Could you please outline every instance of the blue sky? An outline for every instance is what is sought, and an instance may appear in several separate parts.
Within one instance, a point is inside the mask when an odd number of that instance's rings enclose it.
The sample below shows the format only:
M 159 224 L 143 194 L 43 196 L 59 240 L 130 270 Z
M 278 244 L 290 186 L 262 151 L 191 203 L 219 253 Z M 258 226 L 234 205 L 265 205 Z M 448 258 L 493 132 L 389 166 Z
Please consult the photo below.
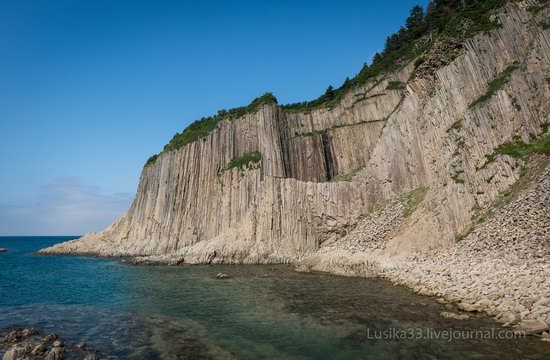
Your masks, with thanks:
M 173 135 L 195 119 L 215 113 L 219 109 L 245 105 L 266 91 L 272 91 L 281 103 L 309 100 L 318 96 L 331 84 L 337 87 L 348 76 L 352 76 L 383 47 L 385 37 L 400 28 L 413 4 L 426 5 L 427 0 L 409 1 L 323 1 L 207 1 L 0 0 L 0 149 L 2 168 L 0 179 L 0 235 L 47 235 L 78 234 L 100 230 L 121 215 L 131 203 L 143 164 L 149 156 L 160 151 Z

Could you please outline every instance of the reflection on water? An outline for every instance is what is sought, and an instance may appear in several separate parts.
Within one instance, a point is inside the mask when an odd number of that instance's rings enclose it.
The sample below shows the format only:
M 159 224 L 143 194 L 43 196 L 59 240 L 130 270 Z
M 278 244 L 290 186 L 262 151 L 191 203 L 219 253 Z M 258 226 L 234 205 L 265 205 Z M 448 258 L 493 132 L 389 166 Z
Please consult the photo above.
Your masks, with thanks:
M 69 341 L 84 341 L 118 358 L 183 358 L 252 359 L 256 358 L 305 359 L 406 358 L 534 358 L 545 358 L 549 345 L 535 339 L 519 340 L 372 340 L 374 332 L 386 329 L 432 328 L 436 330 L 454 329 L 459 330 L 486 329 L 499 326 L 486 318 L 475 317 L 467 321 L 446 320 L 438 314 L 449 309 L 429 298 L 418 296 L 381 280 L 345 278 L 315 273 L 297 273 L 287 266 L 213 266 L 145 267 L 128 266 L 112 260 L 77 257 L 43 257 L 28 255 L 31 251 L 65 239 L 57 238 L 0 238 L 0 247 L 7 247 L 10 252 L 0 255 L 0 330 L 15 326 L 33 326 L 39 329 L 56 332 Z M 219 271 L 232 275 L 230 279 L 215 279 Z

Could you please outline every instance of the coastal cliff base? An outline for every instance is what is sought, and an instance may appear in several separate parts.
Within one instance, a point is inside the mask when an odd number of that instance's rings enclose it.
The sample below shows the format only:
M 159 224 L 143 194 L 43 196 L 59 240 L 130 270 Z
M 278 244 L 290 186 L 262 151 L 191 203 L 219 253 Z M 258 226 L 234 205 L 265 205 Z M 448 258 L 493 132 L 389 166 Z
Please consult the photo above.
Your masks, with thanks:
M 407 220 L 403 215 L 405 208 L 402 198 L 390 201 L 374 211 L 347 236 L 321 249 L 314 255 L 299 262 L 297 267 L 299 271 L 325 271 L 344 276 L 379 276 L 401 285 L 405 285 L 420 294 L 436 297 L 441 301 L 455 303 L 464 311 L 484 312 L 502 323 L 504 327 L 514 327 L 549 339 L 550 308 L 550 170 L 548 158 L 540 157 L 530 161 L 518 182 L 491 207 L 480 213 L 468 232 L 458 237 L 457 242 L 442 249 L 421 252 L 399 259 L 392 256 L 392 237 Z M 420 204 L 418 212 L 425 212 Z

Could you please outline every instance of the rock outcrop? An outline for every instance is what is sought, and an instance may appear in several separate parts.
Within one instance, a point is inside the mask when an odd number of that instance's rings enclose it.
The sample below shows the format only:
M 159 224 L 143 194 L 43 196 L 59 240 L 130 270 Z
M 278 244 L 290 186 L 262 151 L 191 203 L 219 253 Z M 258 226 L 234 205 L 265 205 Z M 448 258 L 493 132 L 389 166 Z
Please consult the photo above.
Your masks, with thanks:
M 94 359 L 99 359 L 98 353 L 104 359 L 107 355 L 96 349 L 85 349 L 86 345 L 82 342 L 78 344 L 65 344 L 59 339 L 58 335 L 53 333 L 45 334 L 41 334 L 40 332 L 30 328 L 24 328 L 22 329 L 14 329 L 8 333 L 2 338 L 0 338 L 0 355 L 3 360 L 33 359 L 56 360 L 61 360 L 67 358 Z
M 104 231 L 43 250 L 43 254 L 74 253 L 104 256 L 147 256 L 139 262 L 192 263 L 270 263 L 293 262 L 310 256 L 348 233 L 381 202 L 418 189 L 427 189 L 422 206 L 403 220 L 396 214 L 389 223 L 374 226 L 371 248 L 376 249 L 377 234 L 391 233 L 392 240 L 384 244 L 384 260 L 376 263 L 391 264 L 416 252 L 449 247 L 472 223 L 479 209 L 487 208 L 518 180 L 523 160 L 497 155 L 492 162 L 486 161 L 496 147 L 517 137 L 528 143 L 541 135 L 550 112 L 550 30 L 534 18 L 548 16 L 548 7 L 534 14 L 529 8 L 535 1 L 509 2 L 495 17 L 502 26 L 498 29 L 477 35 L 454 47 L 453 59 L 427 72 L 425 62 L 416 73 L 414 61 L 391 74 L 386 74 L 348 92 L 338 106 L 306 112 L 289 111 L 275 104 L 261 106 L 257 111 L 233 120 L 225 120 L 210 134 L 179 149 L 161 154 L 155 162 L 144 167 L 135 199 L 128 212 Z M 256 151 L 262 154 L 261 163 L 226 169 L 232 159 Z M 487 93 L 491 82 L 504 74 L 508 79 L 480 104 L 478 99 Z M 390 87 L 391 83 L 407 84 L 402 87 Z

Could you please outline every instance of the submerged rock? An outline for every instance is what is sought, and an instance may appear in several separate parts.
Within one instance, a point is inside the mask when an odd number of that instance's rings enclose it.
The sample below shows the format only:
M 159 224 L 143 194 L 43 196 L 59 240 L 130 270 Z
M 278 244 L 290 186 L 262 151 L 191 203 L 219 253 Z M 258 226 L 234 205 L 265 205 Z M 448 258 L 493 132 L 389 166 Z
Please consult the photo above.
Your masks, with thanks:
M 469 318 L 469 316 L 465 314 L 459 314 L 451 312 L 441 312 L 440 315 L 445 318 L 459 320 L 465 320 Z
M 305 265 L 299 265 L 295 267 L 295 271 L 307 273 L 311 272 L 311 270 Z

